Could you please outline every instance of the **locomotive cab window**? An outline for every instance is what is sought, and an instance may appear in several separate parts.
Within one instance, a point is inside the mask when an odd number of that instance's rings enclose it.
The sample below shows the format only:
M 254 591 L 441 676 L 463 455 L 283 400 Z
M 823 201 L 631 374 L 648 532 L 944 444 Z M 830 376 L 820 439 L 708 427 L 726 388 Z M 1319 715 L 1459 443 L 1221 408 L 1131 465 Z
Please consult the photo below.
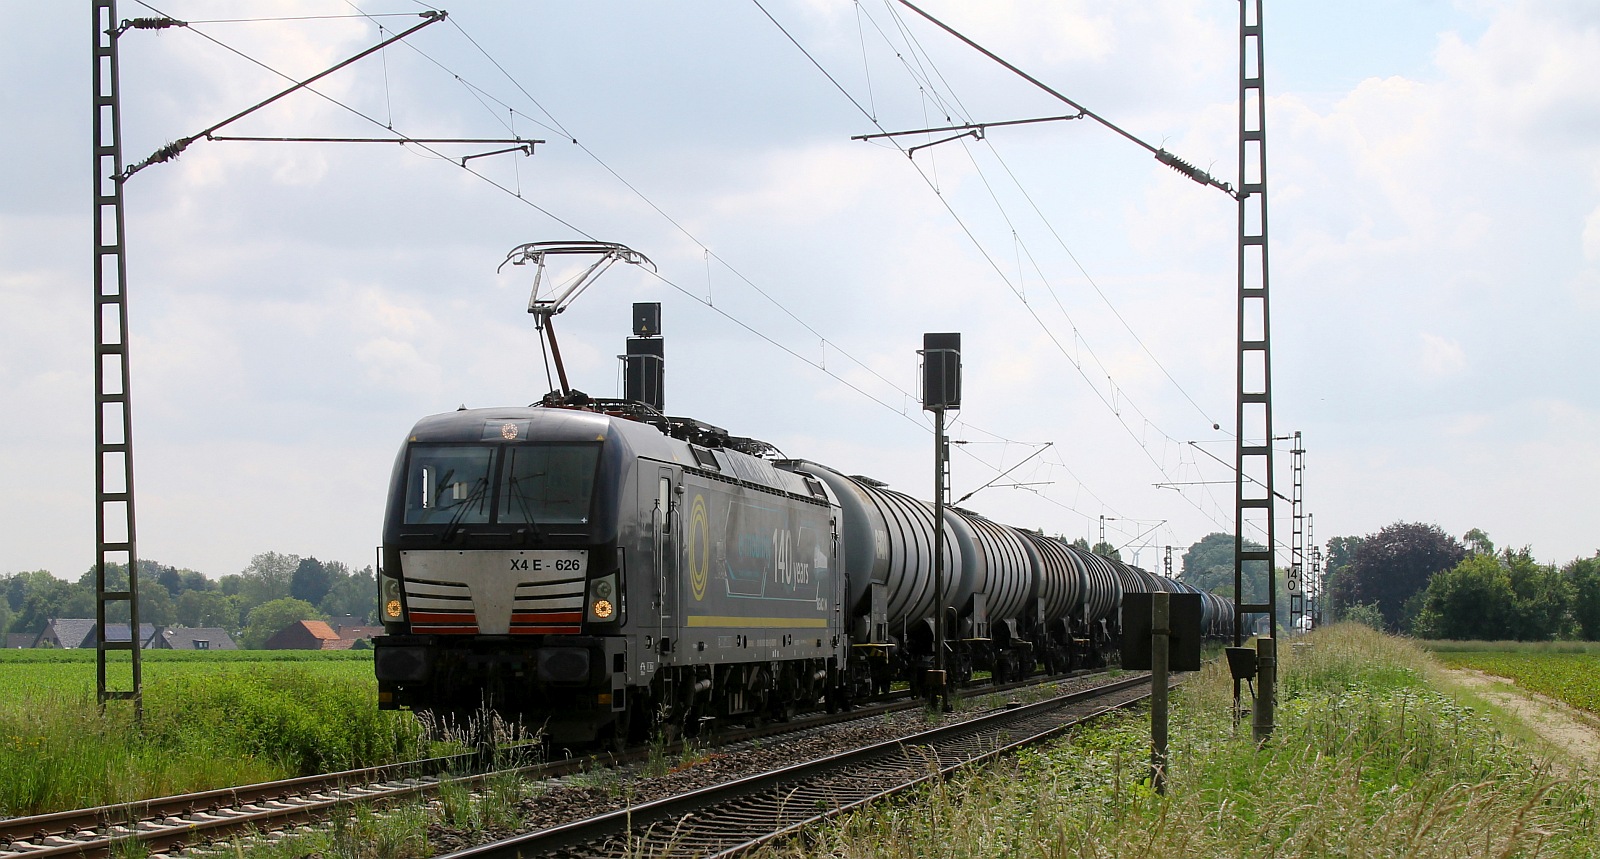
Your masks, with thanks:
M 520 524 L 588 524 L 601 446 L 594 444 L 538 444 L 482 445 L 414 444 L 410 449 L 406 480 L 405 524 L 460 526 L 497 523 Z
M 497 521 L 503 523 L 588 523 L 600 446 L 593 444 L 549 444 L 545 445 L 509 445 L 503 451 Z
M 411 447 L 406 488 L 405 520 L 406 524 L 481 524 L 489 521 L 489 483 L 493 448 L 476 446 L 418 444 Z

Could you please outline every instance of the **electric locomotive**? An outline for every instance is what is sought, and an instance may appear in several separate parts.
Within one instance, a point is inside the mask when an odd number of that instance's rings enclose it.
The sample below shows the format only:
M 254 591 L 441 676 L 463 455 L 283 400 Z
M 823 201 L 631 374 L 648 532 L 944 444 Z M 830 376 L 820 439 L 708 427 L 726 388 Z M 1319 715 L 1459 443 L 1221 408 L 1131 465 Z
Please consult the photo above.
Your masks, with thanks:
M 380 707 L 468 711 L 484 706 L 517 714 L 561 743 L 643 740 L 658 723 L 694 733 L 702 717 L 786 716 L 798 703 L 825 699 L 845 660 L 844 581 L 838 568 L 838 507 L 820 480 L 741 451 L 717 428 L 678 420 L 680 439 L 649 423 L 605 412 L 575 407 L 470 409 L 425 418 L 415 426 L 395 462 L 382 553 L 386 635 L 375 640 Z

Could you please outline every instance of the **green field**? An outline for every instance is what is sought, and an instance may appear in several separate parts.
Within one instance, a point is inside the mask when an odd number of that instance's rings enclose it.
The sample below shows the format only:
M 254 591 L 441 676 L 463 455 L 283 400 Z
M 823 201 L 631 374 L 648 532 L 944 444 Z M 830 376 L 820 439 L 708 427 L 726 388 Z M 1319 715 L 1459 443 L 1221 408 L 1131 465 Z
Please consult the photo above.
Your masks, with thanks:
M 1462 651 L 1439 652 L 1434 655 L 1451 668 L 1470 668 L 1513 680 L 1521 687 L 1561 701 L 1600 716 L 1600 652 L 1554 652 L 1499 650 L 1484 652 Z
M 145 652 L 143 661 L 144 715 L 136 724 L 129 702 L 110 702 L 103 713 L 97 705 L 95 653 L 91 650 L 0 650 L 0 792 L 0 817 L 124 801 L 421 757 L 429 752 L 423 730 L 410 714 L 378 711 L 370 652 L 325 653 L 305 651 L 191 653 Z M 112 688 L 127 688 L 130 670 L 125 663 L 108 672 Z

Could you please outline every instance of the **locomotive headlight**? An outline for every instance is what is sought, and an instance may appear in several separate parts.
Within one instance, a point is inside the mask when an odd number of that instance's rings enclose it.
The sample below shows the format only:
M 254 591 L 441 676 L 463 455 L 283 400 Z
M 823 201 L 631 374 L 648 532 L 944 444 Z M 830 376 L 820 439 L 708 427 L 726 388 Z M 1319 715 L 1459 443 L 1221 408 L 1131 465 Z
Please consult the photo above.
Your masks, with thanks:
M 401 583 L 398 579 L 387 576 L 380 576 L 381 584 L 381 601 L 383 608 L 384 620 L 390 622 L 401 622 L 405 620 L 405 612 L 401 597 Z
M 589 584 L 587 620 L 594 622 L 614 622 L 622 620 L 618 612 L 620 595 L 618 592 L 617 577 L 615 573 L 592 580 Z

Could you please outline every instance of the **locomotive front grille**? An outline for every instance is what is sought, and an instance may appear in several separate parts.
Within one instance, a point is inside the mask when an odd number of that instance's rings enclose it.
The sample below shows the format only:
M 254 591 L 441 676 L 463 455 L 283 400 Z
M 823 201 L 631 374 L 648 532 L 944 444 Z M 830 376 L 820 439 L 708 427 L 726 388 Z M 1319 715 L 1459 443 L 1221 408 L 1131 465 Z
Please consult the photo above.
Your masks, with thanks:
M 588 553 L 584 550 L 459 550 L 455 551 L 401 551 L 405 587 L 413 632 L 446 634 L 575 634 L 581 631 Z

